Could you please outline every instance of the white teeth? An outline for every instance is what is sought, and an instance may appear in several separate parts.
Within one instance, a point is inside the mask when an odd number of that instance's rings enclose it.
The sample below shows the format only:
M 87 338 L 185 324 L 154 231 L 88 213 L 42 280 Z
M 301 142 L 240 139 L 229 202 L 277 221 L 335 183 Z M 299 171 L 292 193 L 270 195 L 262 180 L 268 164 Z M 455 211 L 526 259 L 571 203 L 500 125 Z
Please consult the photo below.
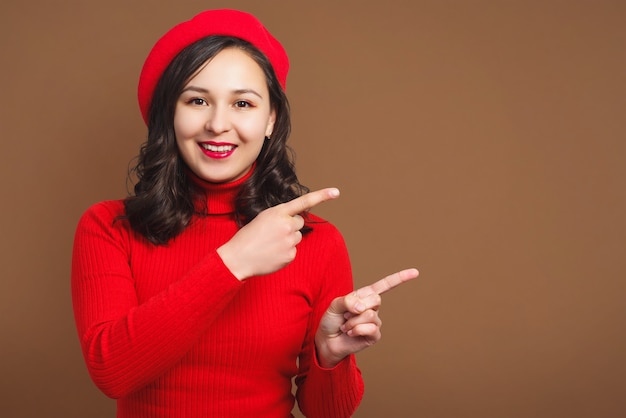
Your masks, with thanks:
M 224 152 L 228 152 L 235 148 L 235 146 L 233 145 L 222 145 L 218 146 L 210 144 L 201 144 L 205 149 L 210 151 L 213 152 L 223 153 Z

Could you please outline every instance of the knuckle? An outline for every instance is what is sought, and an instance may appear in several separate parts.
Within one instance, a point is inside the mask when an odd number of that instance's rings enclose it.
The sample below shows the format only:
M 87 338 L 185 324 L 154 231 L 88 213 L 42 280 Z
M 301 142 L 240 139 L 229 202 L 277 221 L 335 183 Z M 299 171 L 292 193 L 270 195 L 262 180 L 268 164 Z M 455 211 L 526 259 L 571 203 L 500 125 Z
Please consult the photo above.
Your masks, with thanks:
M 287 222 L 282 222 L 284 223 L 280 223 L 279 228 L 280 233 L 283 234 L 288 235 L 292 233 L 293 232 L 292 229 L 291 225 Z

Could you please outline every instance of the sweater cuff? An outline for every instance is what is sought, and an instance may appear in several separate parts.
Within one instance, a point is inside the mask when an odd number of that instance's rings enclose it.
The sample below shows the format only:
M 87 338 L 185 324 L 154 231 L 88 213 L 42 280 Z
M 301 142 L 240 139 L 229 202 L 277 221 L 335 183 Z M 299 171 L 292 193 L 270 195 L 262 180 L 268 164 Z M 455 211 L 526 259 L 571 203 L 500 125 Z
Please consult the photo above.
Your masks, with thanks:
M 243 281 L 239 280 L 230 270 L 225 264 L 222 259 L 217 250 L 215 250 L 207 256 L 207 261 L 204 265 L 203 268 L 215 269 L 218 275 L 225 280 L 238 284 L 242 285 Z
M 363 385 L 361 373 L 356 364 L 355 354 L 349 355 L 340 361 L 338 364 L 331 368 L 326 368 L 321 366 L 318 361 L 317 354 L 317 349 L 313 345 L 313 366 L 309 371 L 309 379 L 317 381 L 319 380 L 324 382 L 323 384 L 333 388 L 332 393 L 338 393 L 335 391 L 351 391 L 356 388 L 360 388 L 359 394 L 363 392 Z
M 316 354 L 313 353 L 313 361 L 308 373 L 307 380 L 311 384 L 318 389 L 318 396 L 315 400 L 315 416 L 326 417 L 344 417 L 351 416 L 359 405 L 363 395 L 364 389 L 364 385 L 360 371 L 357 366 L 354 355 L 349 355 L 332 368 L 324 368 L 319 365 Z

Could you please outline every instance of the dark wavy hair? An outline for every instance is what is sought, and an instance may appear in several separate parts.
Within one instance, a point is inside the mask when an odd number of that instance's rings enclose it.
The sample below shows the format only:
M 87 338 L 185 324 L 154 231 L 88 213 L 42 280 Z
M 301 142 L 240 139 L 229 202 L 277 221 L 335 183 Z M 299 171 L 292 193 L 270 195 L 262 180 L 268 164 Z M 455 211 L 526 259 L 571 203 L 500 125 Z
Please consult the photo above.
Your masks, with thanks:
M 174 118 L 176 103 L 186 84 L 201 68 L 205 63 L 226 48 L 238 48 L 244 51 L 257 62 L 265 74 L 270 96 L 270 104 L 277 114 L 271 139 L 265 142 L 256 161 L 255 171 L 244 183 L 235 200 L 236 219 L 240 227 L 249 222 L 265 209 L 291 200 L 309 191 L 297 178 L 293 162 L 293 153 L 286 143 L 291 131 L 290 110 L 287 98 L 277 79 L 270 62 L 256 47 L 241 39 L 223 36 L 209 36 L 192 44 L 179 53 L 171 62 L 159 81 L 154 92 L 149 114 L 147 141 L 141 147 L 136 166 L 130 170 L 129 176 L 135 175 L 137 179 L 133 193 L 125 201 L 125 214 L 123 218 L 128 220 L 133 229 L 155 245 L 163 245 L 183 231 L 194 215 L 206 215 L 206 213 L 197 213 L 194 201 L 205 196 L 187 176 L 186 165 L 178 151 L 174 129 Z

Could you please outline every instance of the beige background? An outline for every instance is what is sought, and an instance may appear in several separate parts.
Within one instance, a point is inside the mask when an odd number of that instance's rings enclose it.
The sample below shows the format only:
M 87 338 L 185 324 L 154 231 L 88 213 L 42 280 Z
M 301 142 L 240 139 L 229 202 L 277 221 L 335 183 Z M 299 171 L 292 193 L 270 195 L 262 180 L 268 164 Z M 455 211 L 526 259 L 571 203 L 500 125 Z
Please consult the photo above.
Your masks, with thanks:
M 126 169 L 146 134 L 134 98 L 139 67 L 157 37 L 174 24 L 206 8 L 229 6 L 254 12 L 284 44 L 293 62 L 287 88 L 293 109 L 294 135 L 299 177 L 311 187 L 339 186 L 343 197 L 317 211 L 342 229 L 352 256 L 357 286 L 366 284 L 400 268 L 416 266 L 422 277 L 385 296 L 383 307 L 384 337 L 380 344 L 358 356 L 366 381 L 366 395 L 356 417 L 569 417 L 621 417 L 626 415 L 625 156 L 626 1 L 592 0 L 316 1 L 85 1 L 3 0 L 0 4 L 0 115 L 2 206 L 0 252 L 0 416 L 10 418 L 33 417 L 95 418 L 114 417 L 114 403 L 96 391 L 84 368 L 74 328 L 69 291 L 70 252 L 76 220 L 92 202 L 126 196 Z

